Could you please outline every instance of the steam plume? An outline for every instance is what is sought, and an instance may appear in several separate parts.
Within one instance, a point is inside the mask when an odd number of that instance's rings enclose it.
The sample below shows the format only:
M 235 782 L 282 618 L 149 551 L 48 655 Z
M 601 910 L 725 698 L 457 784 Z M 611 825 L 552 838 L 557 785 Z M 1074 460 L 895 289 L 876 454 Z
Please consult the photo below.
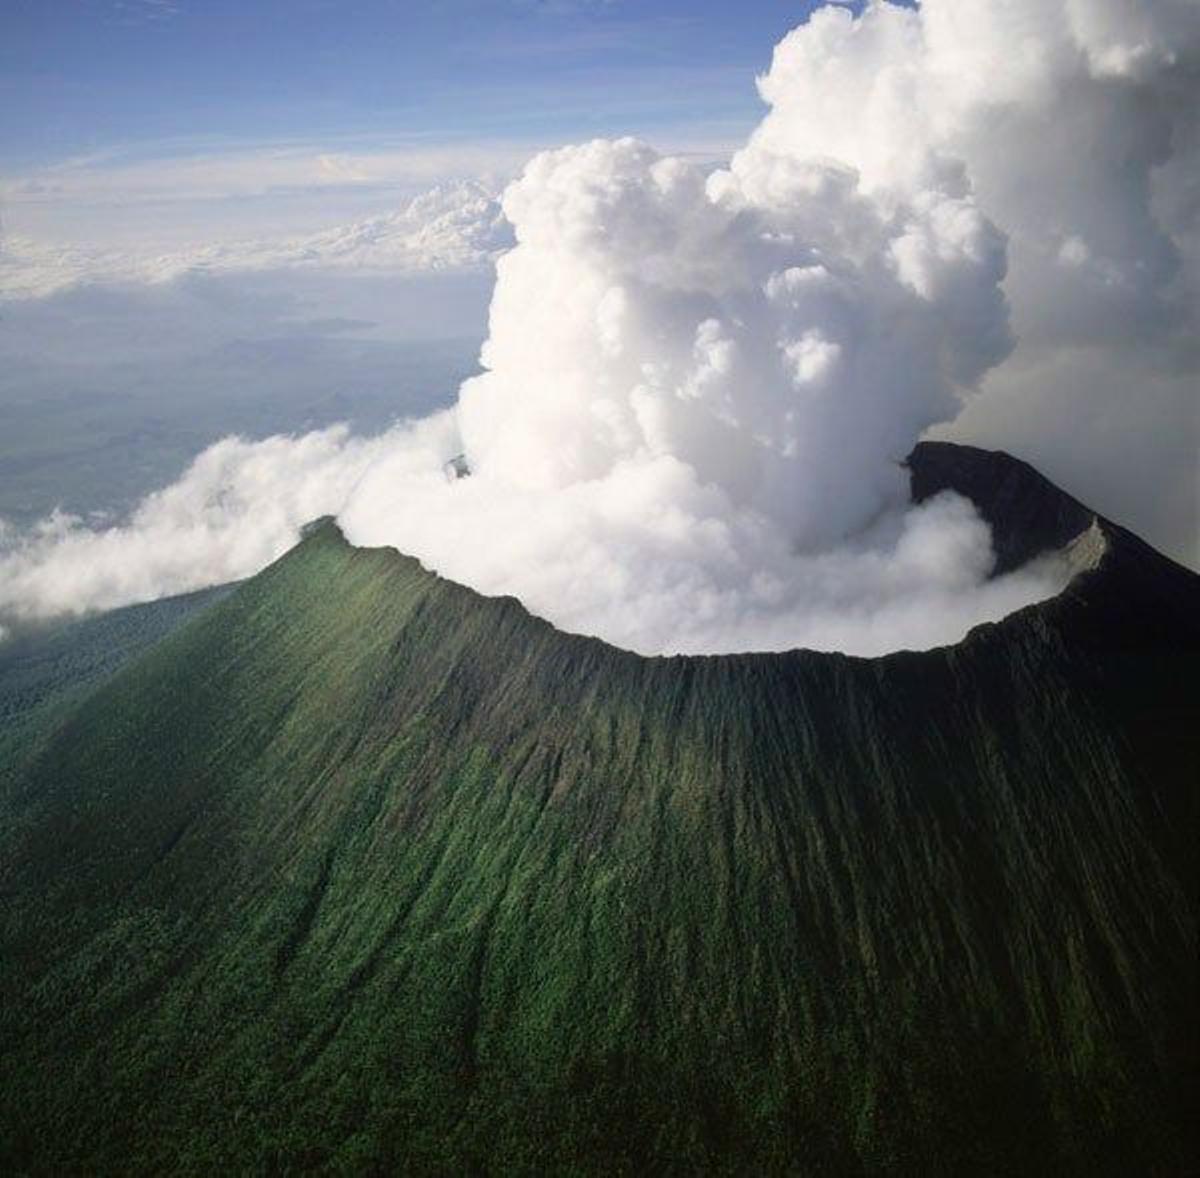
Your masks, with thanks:
M 365 442 L 340 435 L 228 447 L 230 486 L 263 454 L 320 452 L 319 475 L 304 486 L 285 462 L 252 490 L 275 506 L 267 527 L 252 508 L 226 513 L 210 495 L 194 506 L 205 458 L 173 490 L 180 536 L 201 520 L 226 556 L 147 578 L 163 592 L 250 571 L 289 541 L 302 518 L 335 510 L 353 542 L 392 545 L 487 593 L 512 593 L 552 622 L 646 652 L 821 646 L 866 653 L 954 641 L 970 627 L 1058 589 L 1066 573 L 1053 562 L 990 581 L 990 537 L 968 503 L 951 496 L 908 508 L 899 460 L 925 429 L 952 421 L 978 384 L 1020 345 L 1053 353 L 1155 340 L 1168 350 L 1194 326 L 1187 285 L 1195 278 L 1194 208 L 1177 193 L 1196 141 L 1186 133 L 1200 34 L 1195 6 L 1182 2 L 927 0 L 919 10 L 872 2 L 860 16 L 828 6 L 783 40 L 760 89 L 771 110 L 728 168 L 711 173 L 632 140 L 600 141 L 538 155 L 503 197 L 518 244 L 499 260 L 482 375 L 464 384 L 456 410 Z M 21 542 L 0 566 L 0 605 L 27 611 L 70 605 L 68 564 L 111 569 L 74 603 L 109 604 L 130 590 L 116 573 L 156 525 L 162 501 L 151 501 L 125 530 L 96 536 L 74 530 Z M 448 485 L 440 467 L 461 450 L 473 473 Z

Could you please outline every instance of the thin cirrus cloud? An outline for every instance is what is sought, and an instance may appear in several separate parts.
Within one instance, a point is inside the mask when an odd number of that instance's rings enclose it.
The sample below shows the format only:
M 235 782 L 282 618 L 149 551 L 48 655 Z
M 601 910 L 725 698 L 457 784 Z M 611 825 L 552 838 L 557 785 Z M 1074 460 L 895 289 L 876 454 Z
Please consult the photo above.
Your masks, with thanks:
M 166 21 L 178 16 L 182 10 L 183 6 L 180 0 L 113 0 L 112 8 L 114 18 L 120 23 L 134 25 L 146 22 Z
M 147 158 L 134 150 L 92 153 L 3 178 L 0 190 L 13 210 L 23 204 L 133 202 L 250 196 L 277 190 L 367 185 L 414 188 L 451 178 L 476 177 L 491 171 L 511 174 L 537 147 L 527 142 L 482 141 L 437 143 L 412 141 L 358 146 L 353 143 L 268 143 L 246 147 L 197 144 L 193 151 L 163 147 Z
M 1067 571 L 1054 561 L 991 580 L 989 533 L 967 503 L 952 496 L 912 509 L 894 461 L 931 428 L 990 443 L 1026 438 L 1051 476 L 1089 456 L 1070 488 L 1128 523 L 1145 507 L 1135 483 L 1160 489 L 1150 538 L 1187 557 L 1194 408 L 1179 392 L 1194 375 L 1196 207 L 1185 195 L 1197 163 L 1194 127 L 1199 23 L 1194 5 L 927 0 L 918 10 L 887 4 L 825 7 L 781 41 L 760 87 L 769 111 L 727 166 L 714 171 L 631 140 L 602 140 L 538 155 L 502 198 L 518 244 L 500 257 L 481 374 L 464 384 L 454 409 L 367 439 L 339 432 L 257 443 L 225 442 L 118 527 L 95 532 L 62 517 L 10 542 L 0 566 L 0 606 L 17 615 L 105 605 L 248 573 L 292 542 L 303 518 L 334 511 L 354 542 L 392 545 L 487 593 L 512 593 L 555 624 L 646 652 L 826 647 L 868 654 L 957 640 L 972 625 L 1059 589 Z M 447 483 L 441 464 L 462 450 L 472 477 Z

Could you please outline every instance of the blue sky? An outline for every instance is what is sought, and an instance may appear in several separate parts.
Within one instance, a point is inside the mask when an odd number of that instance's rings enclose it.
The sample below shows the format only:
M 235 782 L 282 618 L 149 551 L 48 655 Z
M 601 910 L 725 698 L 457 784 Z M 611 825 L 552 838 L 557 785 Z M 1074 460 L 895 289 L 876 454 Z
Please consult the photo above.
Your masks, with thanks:
M 733 4 L 725 0 L 436 0 L 425 3 L 383 0 L 6 0 L 0 24 L 0 164 L 10 173 L 100 151 L 176 151 L 186 146 L 324 139 L 332 144 L 372 137 L 554 139 L 633 131 L 691 139 L 745 128 L 759 112 L 752 77 L 766 66 L 773 42 L 805 16 L 812 4 L 764 0 Z
M 472 177 L 503 181 L 538 149 L 598 136 L 638 135 L 662 150 L 720 158 L 742 141 L 763 113 L 753 81 L 769 65 L 772 46 L 815 7 L 807 0 L 435 0 L 0 0 L 0 220 L 6 235 L 88 249 L 170 249 L 186 243 L 304 232 L 383 212 L 437 182 Z

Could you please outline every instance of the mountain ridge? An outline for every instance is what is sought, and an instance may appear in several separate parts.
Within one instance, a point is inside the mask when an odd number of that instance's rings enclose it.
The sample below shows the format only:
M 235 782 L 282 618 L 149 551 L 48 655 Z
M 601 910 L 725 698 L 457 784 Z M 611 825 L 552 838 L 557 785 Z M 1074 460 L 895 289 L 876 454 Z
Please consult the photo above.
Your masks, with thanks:
M 1108 550 L 1058 596 L 976 629 L 956 646 L 866 659 L 813 651 L 648 658 L 555 630 L 512 599 L 485 599 L 389 549 L 353 549 L 326 523 L 273 565 L 119 672 L 71 713 L 0 805 L 0 1155 L 18 1170 L 162 1171 L 225 1167 L 465 1171 L 929 1173 L 1184 1172 L 1196 1145 L 1186 1095 L 1196 1074 L 1196 714 L 1188 689 L 1198 645 L 1196 578 L 1101 519 Z M 977 470 L 970 453 L 954 448 L 914 452 L 914 495 Z M 1003 490 L 1022 468 L 1003 464 L 990 510 L 1004 550 Z M 1044 493 L 1026 481 L 1018 505 Z

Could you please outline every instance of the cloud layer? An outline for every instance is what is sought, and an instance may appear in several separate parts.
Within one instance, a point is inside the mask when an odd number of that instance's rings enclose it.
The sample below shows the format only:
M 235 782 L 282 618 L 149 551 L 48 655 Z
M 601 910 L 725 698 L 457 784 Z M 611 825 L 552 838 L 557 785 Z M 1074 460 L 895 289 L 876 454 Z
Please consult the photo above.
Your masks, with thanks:
M 56 512 L 30 532 L 18 536 L 0 529 L 0 602 L 20 616 L 47 616 L 84 609 L 104 609 L 239 579 L 264 566 L 294 542 L 303 524 L 327 512 L 329 505 L 344 502 L 371 462 L 385 451 L 391 441 L 386 434 L 370 441 L 350 440 L 343 426 L 294 438 L 280 437 L 252 443 L 229 438 L 205 450 L 177 483 L 146 498 L 124 525 L 95 532 L 76 517 Z
M 478 181 L 461 181 L 437 186 L 404 203 L 397 211 L 320 232 L 289 238 L 248 240 L 141 256 L 125 250 L 88 250 L 65 246 L 48 246 L 23 236 L 10 237 L 0 244 L 0 299 L 39 298 L 85 284 L 126 285 L 170 282 L 193 273 L 226 274 L 248 271 L 331 268 L 361 272 L 422 273 L 485 268 L 512 243 L 510 226 L 503 217 L 497 193 Z
M 465 383 L 455 410 L 368 440 L 328 432 L 299 439 L 222 443 L 121 528 L 97 534 L 58 518 L 36 535 L 12 538 L 0 565 L 0 610 L 24 614 L 106 605 L 246 574 L 286 547 L 305 518 L 336 511 L 353 542 L 394 546 L 487 593 L 511 593 L 554 623 L 646 652 L 823 647 L 868 654 L 957 640 L 971 625 L 1058 590 L 1067 571 L 1054 562 L 991 581 L 988 531 L 965 501 L 949 496 L 912 509 L 897 462 L 926 429 L 954 422 L 982 382 L 987 402 L 1032 404 L 1031 420 L 1048 420 L 1039 406 L 1083 370 L 1102 375 L 1093 405 L 1080 396 L 1076 434 L 1086 437 L 1107 410 L 1141 401 L 1128 416 L 1163 431 L 1162 410 L 1195 363 L 1196 193 L 1197 7 L 1185 2 L 927 0 L 918 10 L 872 2 L 858 18 L 841 6 L 823 8 L 781 42 L 760 88 L 770 112 L 729 166 L 713 173 L 630 140 L 600 141 L 538 155 L 503 197 L 517 245 L 499 259 L 482 375 Z M 473 474 L 450 483 L 441 464 L 461 450 Z M 325 241 L 326 253 L 354 257 L 366 241 Z M 1105 371 L 1140 373 L 1136 390 L 1105 383 Z

